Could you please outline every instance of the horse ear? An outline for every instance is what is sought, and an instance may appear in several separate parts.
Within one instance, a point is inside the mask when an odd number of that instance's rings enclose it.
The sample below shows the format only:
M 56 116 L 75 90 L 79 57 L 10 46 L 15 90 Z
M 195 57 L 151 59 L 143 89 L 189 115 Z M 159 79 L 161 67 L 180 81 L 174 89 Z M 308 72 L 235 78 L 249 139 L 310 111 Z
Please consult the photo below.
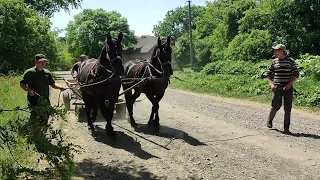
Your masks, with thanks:
M 112 38 L 110 32 L 110 30 L 107 34 L 107 43 L 111 43 L 112 42 Z
M 122 41 L 123 37 L 123 33 L 121 31 L 120 34 L 118 36 L 118 42 L 120 43 Z
M 161 47 L 161 40 L 159 36 L 157 42 L 159 47 L 160 45 Z
M 167 36 L 167 45 L 171 46 L 170 45 L 170 36 Z

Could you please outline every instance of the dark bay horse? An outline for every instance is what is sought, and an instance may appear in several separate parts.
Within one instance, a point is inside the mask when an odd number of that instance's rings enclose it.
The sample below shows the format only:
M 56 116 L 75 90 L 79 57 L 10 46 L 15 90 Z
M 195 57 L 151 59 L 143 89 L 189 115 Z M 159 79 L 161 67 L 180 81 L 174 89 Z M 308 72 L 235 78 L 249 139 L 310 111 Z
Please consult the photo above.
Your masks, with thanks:
M 160 128 L 158 109 L 159 111 L 159 103 L 163 96 L 168 85 L 170 76 L 174 73 L 171 66 L 171 59 L 172 49 L 170 45 L 170 37 L 167 37 L 167 41 L 162 41 L 159 36 L 158 40 L 157 45 L 154 49 L 152 54 L 149 60 L 145 61 L 137 60 L 132 60 L 123 65 L 125 70 L 124 75 L 127 78 L 142 78 L 147 77 L 151 79 L 150 81 L 147 81 L 142 84 L 134 89 L 134 93 L 132 95 L 132 90 L 125 94 L 126 104 L 129 116 L 129 120 L 132 127 L 136 128 L 137 125 L 133 117 L 133 105 L 141 93 L 145 93 L 147 97 L 152 103 L 152 110 L 148 124 L 149 126 L 153 126 L 156 128 Z M 124 90 L 128 89 L 133 84 L 123 84 Z M 157 78 L 153 80 L 153 78 Z
M 97 117 L 90 117 L 90 111 L 98 106 L 103 116 L 107 122 L 106 128 L 107 134 L 111 136 L 115 136 L 115 133 L 111 124 L 115 103 L 117 102 L 120 89 L 121 85 L 121 76 L 123 76 L 124 70 L 122 63 L 122 47 L 121 43 L 123 36 L 121 31 L 117 39 L 112 40 L 110 32 L 108 32 L 107 37 L 107 41 L 103 48 L 102 47 L 101 53 L 98 59 L 89 59 L 85 61 L 81 64 L 78 76 L 78 80 L 83 100 L 85 104 L 85 107 L 89 129 L 94 130 L 94 128 L 92 120 Z M 96 116 L 96 113 L 93 115 Z

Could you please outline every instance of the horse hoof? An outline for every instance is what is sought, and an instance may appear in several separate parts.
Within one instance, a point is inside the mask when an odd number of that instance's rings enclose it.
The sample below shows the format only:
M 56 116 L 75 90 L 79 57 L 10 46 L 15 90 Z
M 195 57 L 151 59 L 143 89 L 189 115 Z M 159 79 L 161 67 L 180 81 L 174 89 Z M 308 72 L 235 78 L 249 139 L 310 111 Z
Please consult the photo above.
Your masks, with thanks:
M 153 121 L 148 121 L 148 127 L 153 127 L 154 125 Z
M 88 130 L 94 131 L 94 129 L 95 129 L 93 125 L 89 125 L 88 128 Z

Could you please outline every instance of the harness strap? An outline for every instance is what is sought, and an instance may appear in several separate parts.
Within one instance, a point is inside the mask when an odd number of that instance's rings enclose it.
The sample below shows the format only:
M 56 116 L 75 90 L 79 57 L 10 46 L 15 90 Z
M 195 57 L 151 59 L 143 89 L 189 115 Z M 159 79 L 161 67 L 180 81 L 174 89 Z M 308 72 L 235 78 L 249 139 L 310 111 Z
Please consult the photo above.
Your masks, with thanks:
M 162 72 L 157 69 L 148 61 L 148 67 L 151 75 L 151 71 L 150 67 L 152 67 L 155 71 L 161 75 L 164 73 Z
M 168 62 L 161 63 L 161 65 L 170 65 L 172 63 L 170 61 L 166 61 Z
M 109 61 L 112 63 L 117 59 L 123 59 L 119 56 L 117 56 Z

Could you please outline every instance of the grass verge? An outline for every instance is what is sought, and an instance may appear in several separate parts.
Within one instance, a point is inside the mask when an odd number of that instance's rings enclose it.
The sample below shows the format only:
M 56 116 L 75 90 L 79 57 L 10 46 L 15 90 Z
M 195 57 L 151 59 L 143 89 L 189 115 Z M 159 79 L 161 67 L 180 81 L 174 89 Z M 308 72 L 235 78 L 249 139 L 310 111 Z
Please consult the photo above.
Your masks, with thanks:
M 180 89 L 198 93 L 204 93 L 219 96 L 231 98 L 244 99 L 253 101 L 258 102 L 269 105 L 271 102 L 272 94 L 266 79 L 261 79 L 242 74 L 238 75 L 224 74 L 218 74 L 206 75 L 202 73 L 192 72 L 188 69 L 187 69 L 182 72 L 180 71 L 175 71 L 174 75 L 185 81 L 180 81 L 174 78 L 171 79 L 171 83 L 169 87 L 175 89 Z M 294 93 L 294 97 L 293 106 L 298 109 L 309 111 L 316 112 L 320 110 L 320 89 L 317 84 L 318 84 L 314 79 L 306 77 L 304 78 L 295 83 L 295 89 L 301 94 Z
M 35 155 L 35 153 L 28 149 L 28 145 L 25 138 L 19 137 L 18 141 L 11 146 L 14 148 L 9 149 L 7 145 L 0 138 L 0 144 L 2 144 L 4 148 L 0 148 L 0 179 L 8 179 L 13 178 L 18 173 L 16 172 L 18 165 L 19 167 L 18 163 L 24 166 L 30 167 L 34 167 L 35 162 L 30 157 Z M 19 83 L 20 77 L 0 77 L 0 109 L 4 109 L 8 110 L 13 109 L 18 106 L 24 109 L 27 105 L 26 98 L 26 93 L 20 88 Z M 6 127 L 10 121 L 15 121 L 19 120 L 23 121 L 29 114 L 24 112 L 20 112 L 4 112 L 0 113 L 0 123 L 1 127 Z

